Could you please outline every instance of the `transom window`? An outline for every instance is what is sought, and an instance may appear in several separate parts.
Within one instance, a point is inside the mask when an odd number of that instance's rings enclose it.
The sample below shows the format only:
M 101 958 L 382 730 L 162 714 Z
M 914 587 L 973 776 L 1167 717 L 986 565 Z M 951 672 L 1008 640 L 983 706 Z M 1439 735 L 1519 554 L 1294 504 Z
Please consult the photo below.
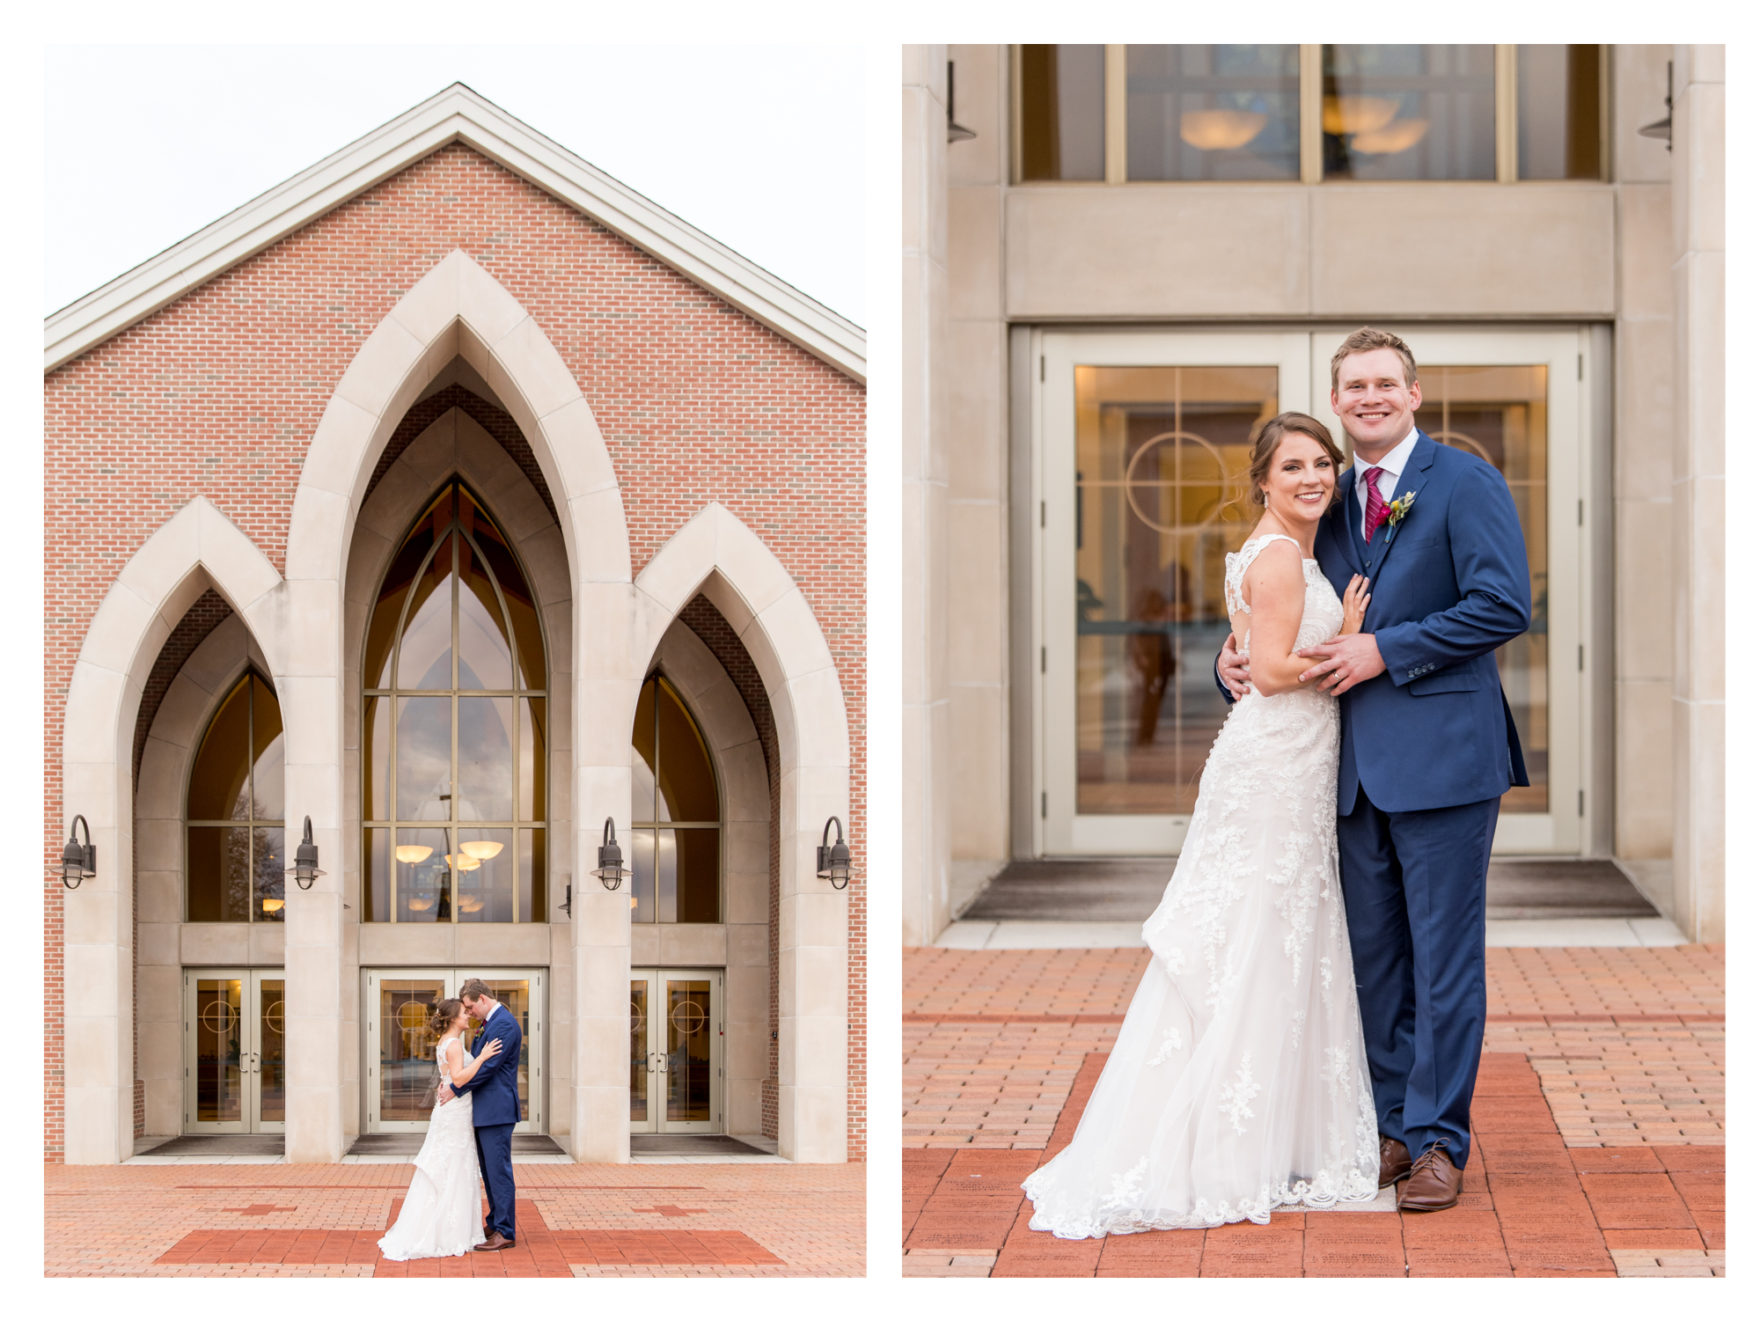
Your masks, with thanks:
M 283 921 L 284 917 L 284 740 L 278 701 L 266 679 L 248 670 L 221 702 L 202 737 L 194 760 L 186 801 L 186 913 L 189 922 Z
M 1524 180 L 1599 179 L 1605 176 L 1606 50 L 1595 45 L 1025 45 L 1014 48 L 1016 181 L 1163 181 Z
M 639 922 L 720 922 L 720 886 L 721 802 L 715 770 L 699 727 L 673 686 L 658 673 L 645 680 L 639 696 L 632 743 L 637 753 L 632 789 L 633 920 Z
M 469 490 L 455 478 L 428 505 L 391 561 L 369 620 L 362 670 L 363 921 L 408 923 L 545 921 L 546 913 L 547 719 L 545 648 L 536 603 L 509 543 Z

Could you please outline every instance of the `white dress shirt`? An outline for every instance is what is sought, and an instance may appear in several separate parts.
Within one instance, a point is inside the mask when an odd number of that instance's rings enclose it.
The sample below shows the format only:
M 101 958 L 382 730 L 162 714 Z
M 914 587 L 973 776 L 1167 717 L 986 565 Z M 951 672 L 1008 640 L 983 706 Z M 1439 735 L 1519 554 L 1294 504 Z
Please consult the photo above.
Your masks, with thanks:
M 1356 493 L 1360 504 L 1359 523 L 1357 531 L 1360 540 L 1366 540 L 1368 503 L 1366 494 L 1365 475 L 1370 466 L 1381 469 L 1376 485 L 1388 504 L 1394 500 L 1400 477 L 1412 454 L 1419 432 L 1415 425 L 1407 436 L 1377 463 L 1367 463 L 1360 454 L 1354 456 L 1353 467 L 1356 474 Z

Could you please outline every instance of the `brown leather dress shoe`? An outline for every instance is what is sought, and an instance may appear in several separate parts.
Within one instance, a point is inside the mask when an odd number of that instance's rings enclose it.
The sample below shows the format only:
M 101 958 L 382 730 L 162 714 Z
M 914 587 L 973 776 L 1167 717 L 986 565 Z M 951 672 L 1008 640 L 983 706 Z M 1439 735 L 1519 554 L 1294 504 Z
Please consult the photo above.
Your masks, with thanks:
M 1380 1157 L 1379 1188 L 1387 1188 L 1409 1175 L 1412 1169 L 1412 1161 L 1408 1150 L 1403 1142 L 1383 1135 L 1380 1139 Z
M 511 1248 L 515 1245 L 513 1241 L 504 1237 L 498 1232 L 493 1232 L 485 1242 L 475 1245 L 473 1251 L 494 1251 Z
M 1398 1210 L 1416 1212 L 1440 1210 L 1454 1206 L 1458 1202 L 1464 1174 L 1453 1165 L 1446 1152 L 1446 1143 L 1437 1143 L 1424 1150 L 1413 1164 L 1410 1175 L 1398 1198 Z

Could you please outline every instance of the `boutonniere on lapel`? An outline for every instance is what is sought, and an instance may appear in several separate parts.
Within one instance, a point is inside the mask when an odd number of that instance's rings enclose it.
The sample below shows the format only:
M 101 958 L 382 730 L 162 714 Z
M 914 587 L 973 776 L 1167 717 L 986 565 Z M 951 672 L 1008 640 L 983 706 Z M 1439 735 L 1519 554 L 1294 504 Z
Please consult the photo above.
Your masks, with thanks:
M 1386 540 L 1390 543 L 1398 527 L 1409 512 L 1416 498 L 1416 491 L 1408 491 L 1389 503 L 1385 523 L 1387 530 Z

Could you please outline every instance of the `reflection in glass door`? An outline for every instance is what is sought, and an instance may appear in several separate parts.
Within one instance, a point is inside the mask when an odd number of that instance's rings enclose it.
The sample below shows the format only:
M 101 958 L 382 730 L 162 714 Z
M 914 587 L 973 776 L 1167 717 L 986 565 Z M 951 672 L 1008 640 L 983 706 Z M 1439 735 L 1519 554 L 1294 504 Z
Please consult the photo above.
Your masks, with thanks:
M 1237 497 L 1257 424 L 1306 397 L 1306 339 L 1225 332 L 1171 342 L 1167 337 L 1125 333 L 1044 335 L 1041 490 L 1045 493 L 1042 586 L 1043 795 L 1040 803 L 1042 850 L 1051 854 L 1173 853 L 1181 844 L 1207 753 L 1227 713 L 1212 684 L 1211 665 L 1230 629 L 1221 589 L 1224 555 L 1243 540 L 1259 509 Z
M 487 971 L 463 969 L 385 969 L 365 972 L 366 1132 L 426 1131 L 439 1079 L 435 1053 L 439 1036 L 430 1027 L 436 1001 L 457 996 L 459 985 L 474 975 L 486 981 L 493 996 L 517 1019 L 523 1034 L 517 1081 L 524 1119 L 514 1127 L 516 1133 L 543 1132 L 542 1098 L 543 971 Z M 474 1023 L 465 1034 L 468 1049 L 483 1028 Z
M 1515 722 L 1531 784 L 1510 789 L 1502 799 L 1495 846 L 1499 853 L 1576 852 L 1584 846 L 1584 679 L 1587 600 L 1587 482 L 1581 437 L 1584 341 L 1578 331 L 1401 331 L 1417 360 L 1422 401 L 1416 419 L 1420 429 L 1442 444 L 1473 454 L 1497 468 L 1509 485 L 1523 532 L 1530 573 L 1531 629 L 1497 651 L 1500 680 Z M 1313 335 L 1313 410 L 1346 442 L 1328 403 L 1331 353 L 1350 327 Z
M 1308 411 L 1345 439 L 1329 403 L 1331 354 L 1354 325 L 1283 331 L 1044 331 L 1036 334 L 1035 485 L 1041 502 L 1033 594 L 1038 660 L 1034 694 L 1039 730 L 1033 746 L 1035 851 L 1039 856 L 1168 855 L 1180 848 L 1208 751 L 1227 712 L 1213 686 L 1212 663 L 1230 627 L 1220 596 L 1224 554 L 1240 545 L 1260 511 L 1245 498 L 1250 436 L 1260 421 L 1281 410 Z M 1405 331 L 1419 365 L 1419 426 L 1440 442 L 1469 452 L 1496 466 L 1510 484 L 1527 542 L 1534 613 L 1530 632 L 1500 650 L 1497 661 L 1533 782 L 1506 795 L 1495 845 L 1500 853 L 1579 851 L 1583 845 L 1585 739 L 1583 669 L 1588 601 L 1582 421 L 1584 331 Z
M 633 970 L 631 981 L 630 1053 L 631 1132 L 718 1132 L 723 1129 L 722 1080 L 724 1023 L 721 1008 L 722 971 L 718 970 Z
M 187 971 L 184 976 L 185 1088 L 185 1129 L 191 1132 L 266 1132 L 284 1130 L 286 1092 L 284 975 L 278 970 Z

